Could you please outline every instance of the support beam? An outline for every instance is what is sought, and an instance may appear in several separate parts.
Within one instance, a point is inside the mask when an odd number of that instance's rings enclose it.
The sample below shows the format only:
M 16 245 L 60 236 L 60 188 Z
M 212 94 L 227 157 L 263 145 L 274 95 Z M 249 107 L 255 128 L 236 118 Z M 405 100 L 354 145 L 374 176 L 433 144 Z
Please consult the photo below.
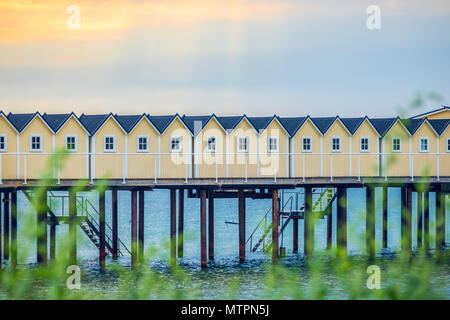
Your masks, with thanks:
M 177 239 L 178 243 L 178 258 L 182 258 L 183 256 L 184 236 L 184 189 L 179 189 L 178 194 L 179 195 L 178 202 L 178 235 Z
M 239 233 L 239 260 L 241 263 L 245 261 L 245 243 L 246 239 L 245 235 L 246 213 L 246 199 L 244 193 L 242 189 L 238 189 L 238 211 Z
M 382 186 L 382 247 L 384 248 L 388 248 L 388 206 L 387 208 L 388 200 L 388 187 L 384 186 L 383 188 Z
M 144 216 L 145 210 L 145 191 L 140 189 L 139 194 L 139 209 L 138 230 L 138 258 L 140 263 L 144 263 L 144 255 L 145 251 L 144 244 L 144 238 L 145 240 L 144 232 L 145 220 Z
M 430 230 L 429 223 L 429 193 L 427 190 L 424 194 L 424 250 L 427 251 L 428 251 L 430 247 L 429 230 Z
M 367 253 L 371 259 L 375 257 L 375 189 L 371 186 L 367 186 L 366 189 L 366 249 Z
M 113 260 L 117 260 L 118 258 L 119 251 L 118 236 L 118 190 L 114 188 L 113 190 L 112 188 L 112 219 L 111 217 L 112 223 L 112 256 Z
M 53 261 L 55 260 L 56 254 L 56 224 L 54 223 L 53 222 L 50 226 L 50 260 Z
M 436 228 L 435 247 L 436 255 L 440 255 L 442 249 L 441 246 L 445 245 L 445 193 L 441 190 L 437 190 L 436 193 Z
M 170 189 L 170 260 L 171 266 L 175 266 L 176 262 L 176 208 L 176 189 Z
M 326 217 L 327 227 L 327 248 L 328 250 L 332 249 L 332 218 L 331 209 L 330 212 Z
M 201 260 L 201 267 L 204 268 L 207 266 L 207 261 L 206 234 L 206 190 L 200 190 L 200 234 L 201 232 L 200 238 Z
M 37 263 L 44 265 L 48 264 L 47 263 L 47 244 L 48 246 L 47 239 L 47 212 L 46 208 L 47 200 L 47 190 L 38 191 L 37 208 L 38 208 L 36 216 L 37 228 L 36 236 L 37 243 L 36 241 L 37 247 Z
M 279 255 L 279 247 L 278 243 L 279 237 L 279 230 L 278 226 L 279 222 L 279 207 L 278 190 L 273 188 L 272 193 L 272 261 L 273 265 L 278 263 Z
M 101 268 L 105 268 L 105 261 L 106 253 L 105 249 L 106 245 L 106 241 L 105 236 L 106 238 L 105 229 L 105 214 L 106 216 L 105 209 L 105 190 L 99 190 L 99 263 Z
M 347 188 L 338 188 L 337 193 L 338 191 L 337 200 L 337 235 L 336 233 L 337 239 L 337 253 L 339 257 L 344 258 L 347 256 Z
M 214 195 L 212 191 L 210 191 L 208 195 L 208 254 L 209 260 L 213 261 L 214 259 Z
M 15 189 L 11 194 L 11 264 L 14 268 L 17 264 L 17 211 L 17 192 Z
M 417 248 L 422 248 L 423 246 L 423 192 L 418 190 L 417 195 Z
M 137 224 L 138 212 L 137 214 L 138 206 L 138 193 L 136 190 L 132 190 L 131 193 L 131 264 L 132 268 L 136 268 L 137 266 L 138 245 L 137 244 Z
M 411 220 L 412 212 L 412 188 L 410 186 L 402 188 L 401 199 L 402 206 L 401 211 L 401 248 L 406 254 L 410 255 L 412 250 L 412 242 L 411 244 L 412 236 L 412 224 Z
M 307 257 L 311 257 L 314 249 L 314 218 L 312 210 L 312 188 L 307 186 L 304 190 L 304 253 Z
M 2 269 L 3 255 L 3 251 L 2 253 L 3 248 L 2 244 L 3 244 L 1 231 L 2 229 L 2 207 L 0 204 L 0 270 Z M 0 194 L 0 203 L 1 201 L 1 192 Z
M 75 189 L 73 188 L 69 190 L 69 229 L 70 247 L 69 258 L 72 264 L 76 265 L 77 261 L 77 209 L 76 198 L 77 194 Z M 51 234 L 51 244 L 53 240 L 52 236 L 56 236 Z M 52 243 L 51 248 L 52 250 Z
M 4 195 L 3 202 L 3 220 L 4 218 L 3 225 L 3 257 L 5 260 L 9 260 L 10 248 L 10 219 L 9 200 L 10 202 L 9 196 L 9 192 L 4 192 L 3 195 Z
M 298 251 L 298 219 L 292 219 L 293 229 L 293 253 L 297 253 Z

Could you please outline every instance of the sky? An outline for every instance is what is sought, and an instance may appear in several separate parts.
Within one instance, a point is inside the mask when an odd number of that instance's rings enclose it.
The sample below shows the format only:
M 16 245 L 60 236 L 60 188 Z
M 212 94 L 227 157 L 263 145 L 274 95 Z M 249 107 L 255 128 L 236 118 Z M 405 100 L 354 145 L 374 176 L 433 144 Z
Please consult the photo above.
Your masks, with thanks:
M 436 92 L 442 99 L 424 101 L 419 108 L 407 111 L 412 115 L 450 104 L 450 0 L 339 0 L 304 1 L 300 0 L 62 0 L 19 1 L 0 0 L 0 109 L 5 112 L 94 113 L 206 114 L 266 116 L 276 114 L 280 116 L 364 116 L 381 117 L 396 116 L 401 106 L 405 106 L 419 93 Z M 369 29 L 367 8 L 373 4 L 380 9 L 380 29 Z

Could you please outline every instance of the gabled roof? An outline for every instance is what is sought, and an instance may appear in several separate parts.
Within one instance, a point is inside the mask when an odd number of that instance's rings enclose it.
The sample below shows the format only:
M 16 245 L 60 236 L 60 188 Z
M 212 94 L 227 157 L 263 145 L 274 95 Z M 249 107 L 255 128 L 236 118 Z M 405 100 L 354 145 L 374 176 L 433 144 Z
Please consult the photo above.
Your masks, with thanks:
M 450 107 L 448 106 L 442 106 L 441 108 L 426 112 L 412 117 L 410 118 L 413 119 L 420 118 L 429 116 L 430 115 L 441 112 L 447 110 L 449 110 L 450 112 Z
M 246 118 L 245 115 L 243 116 L 225 116 L 217 117 L 217 119 L 221 124 L 223 128 L 227 131 L 231 131 L 234 130 L 243 119 Z
M 56 133 L 61 127 L 69 118 L 71 116 L 70 112 L 69 114 L 50 114 L 44 113 L 42 117 L 52 129 Z
M 82 114 L 79 119 L 80 121 L 89 132 L 93 136 L 103 124 L 108 119 L 111 114 L 107 114 L 89 115 Z
M 0 116 L 4 117 L 4 118 L 14 130 L 15 131 L 17 132 L 15 133 L 19 133 L 19 131 L 17 129 L 11 122 L 8 118 L 6 114 L 4 114 L 4 112 L 0 110 Z
M 400 121 L 407 129 L 412 136 L 419 128 L 425 120 L 425 118 L 420 118 L 422 119 L 400 119 Z
M 397 118 L 370 118 L 370 121 L 375 128 L 378 132 L 381 137 L 385 136 L 390 129 L 395 123 L 397 120 Z
M 183 115 L 181 119 L 185 124 L 187 127 L 191 132 L 195 136 L 199 134 L 211 119 L 214 115 L 194 116 L 189 116 Z M 196 127 L 195 123 L 200 123 L 202 127 Z
M 249 117 L 247 118 L 252 125 L 257 131 L 259 134 L 262 130 L 263 132 L 269 125 L 275 117 L 276 116 L 271 116 L 273 117 Z
M 365 117 L 358 117 L 356 118 L 341 118 L 341 120 L 344 125 L 350 133 L 352 135 L 353 135 L 366 119 Z
M 7 117 L 10 122 L 15 128 L 18 132 L 22 132 L 22 131 L 31 121 L 31 120 L 35 117 L 36 113 L 15 114 L 13 114 L 10 112 Z
M 158 130 L 160 134 L 162 134 L 170 124 L 177 116 L 178 115 L 169 115 L 155 116 L 147 115 L 148 119 L 153 123 L 154 127 Z
M 314 117 L 316 118 L 311 118 L 312 121 L 322 134 L 325 134 L 338 117 Z
M 128 135 L 136 125 L 141 119 L 144 115 L 117 115 L 116 113 L 115 117 L 118 122 L 125 130 Z
M 281 123 L 286 129 L 290 136 L 293 137 L 297 132 L 303 124 L 306 121 L 307 117 L 280 117 L 279 119 Z
M 427 120 L 434 129 L 439 136 L 443 134 L 443 133 L 450 124 L 450 119 L 437 119 L 433 120 Z

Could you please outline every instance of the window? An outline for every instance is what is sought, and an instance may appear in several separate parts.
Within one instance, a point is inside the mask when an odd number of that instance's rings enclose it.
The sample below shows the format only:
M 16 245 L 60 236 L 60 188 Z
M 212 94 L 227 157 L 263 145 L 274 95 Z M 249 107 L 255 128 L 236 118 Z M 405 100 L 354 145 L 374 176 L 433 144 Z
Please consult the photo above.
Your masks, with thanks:
M 104 152 L 115 152 L 115 136 L 105 136 L 104 139 Z
M 207 151 L 210 152 L 215 152 L 216 150 L 216 140 L 217 140 L 215 136 L 210 136 L 208 137 L 207 138 Z
M 77 137 L 74 135 L 69 135 L 71 136 L 66 136 L 66 151 L 71 152 L 76 152 L 77 150 Z
M 429 152 L 429 143 L 428 138 L 420 138 L 420 152 Z
M 450 152 L 450 138 L 448 139 L 447 140 L 447 152 Z
M 7 150 L 7 136 L 5 135 L 0 135 L 0 151 L 2 152 L 6 152 Z
M 312 150 L 312 138 L 310 137 L 303 137 L 302 140 L 302 152 L 311 152 Z
M 393 139 L 392 137 L 392 152 L 401 152 L 401 138 L 394 137 Z
M 30 138 L 30 150 L 33 152 L 37 152 L 42 151 L 42 139 L 41 135 L 31 135 Z
M 137 139 L 137 151 L 140 152 L 148 152 L 148 136 L 138 136 Z
M 341 138 L 339 137 L 332 137 L 331 140 L 331 146 L 332 152 L 340 152 L 341 150 Z
M 269 152 L 277 152 L 278 150 L 278 137 L 269 137 L 268 140 Z
M 244 136 L 240 137 L 238 137 L 238 151 L 241 152 L 248 152 L 248 137 Z
M 178 137 L 171 137 L 171 144 L 170 148 L 171 152 L 180 152 L 181 150 L 181 137 L 177 136 Z
M 369 146 L 369 137 L 361 137 L 360 140 L 360 152 L 368 152 L 370 151 Z

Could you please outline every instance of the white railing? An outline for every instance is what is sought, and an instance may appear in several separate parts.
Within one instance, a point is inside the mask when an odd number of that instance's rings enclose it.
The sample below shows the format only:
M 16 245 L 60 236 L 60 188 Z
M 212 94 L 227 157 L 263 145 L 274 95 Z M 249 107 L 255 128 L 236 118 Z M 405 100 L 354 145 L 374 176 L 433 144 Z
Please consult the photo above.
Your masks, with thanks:
M 70 153 L 68 157 L 81 156 L 87 167 L 91 167 L 89 176 L 82 178 L 88 179 L 93 183 L 96 178 L 95 168 L 105 167 L 106 162 L 101 161 L 102 156 L 122 158 L 122 170 L 121 174 L 122 183 L 126 184 L 128 179 L 146 179 L 150 177 L 155 184 L 160 179 L 167 179 L 171 178 L 184 179 L 185 184 L 190 179 L 199 177 L 193 177 L 195 165 L 199 167 L 199 171 L 211 169 L 215 172 L 205 178 L 214 178 L 217 183 L 220 178 L 241 178 L 247 183 L 249 177 L 256 178 L 261 177 L 272 178 L 275 183 L 279 177 L 298 178 L 305 183 L 307 177 L 322 177 L 329 178 L 331 182 L 336 176 L 343 177 L 354 177 L 359 182 L 362 176 L 379 177 L 389 178 L 389 165 L 387 161 L 389 157 L 400 159 L 409 159 L 409 167 L 402 170 L 408 170 L 408 174 L 396 174 L 390 176 L 409 176 L 412 181 L 415 176 L 424 176 L 423 171 L 429 163 L 433 163 L 433 171 L 428 174 L 435 177 L 438 181 L 442 174 L 441 170 L 450 168 L 450 153 L 344 153 L 340 152 L 324 153 L 212 153 L 196 153 L 196 161 L 192 161 L 194 153 Z M 27 184 L 27 179 L 37 179 L 36 172 L 30 172 L 30 169 L 38 170 L 32 166 L 36 157 L 47 160 L 52 156 L 56 157 L 53 166 L 56 183 L 60 185 L 62 177 L 61 157 L 52 153 L 0 153 L 0 184 L 4 183 L 5 177 L 3 173 L 7 157 L 20 157 L 22 166 L 15 171 L 23 173 L 20 178 L 17 174 L 17 180 L 23 180 L 23 184 Z M 136 161 L 135 157 L 144 157 L 150 160 L 137 160 L 143 163 L 143 169 L 153 168 L 152 175 L 143 176 L 129 175 L 130 161 Z M 160 176 L 161 166 L 166 170 L 183 168 L 180 166 L 184 166 L 184 174 L 176 175 L 164 173 Z M 244 166 L 242 174 L 236 175 L 237 166 Z M 281 166 L 287 156 L 289 160 L 288 168 Z M 249 175 L 249 169 L 259 168 L 255 174 Z M 373 163 L 375 167 L 368 173 L 368 163 Z M 238 157 L 244 157 L 243 163 L 235 163 Z M 357 158 L 356 173 L 353 172 L 355 158 Z M 298 174 L 297 167 L 300 163 L 302 172 Z M 365 163 L 366 170 L 362 171 L 362 163 Z M 307 164 L 308 158 L 313 160 L 311 164 Z M 320 170 L 321 174 L 309 174 Z M 233 174 L 228 174 L 234 165 Z M 82 179 L 81 177 L 72 177 L 69 179 Z M 429 157 L 436 158 L 430 162 Z M 425 160 L 428 164 L 419 163 Z M 86 155 L 91 156 L 86 160 Z M 326 175 L 325 170 L 329 171 Z

